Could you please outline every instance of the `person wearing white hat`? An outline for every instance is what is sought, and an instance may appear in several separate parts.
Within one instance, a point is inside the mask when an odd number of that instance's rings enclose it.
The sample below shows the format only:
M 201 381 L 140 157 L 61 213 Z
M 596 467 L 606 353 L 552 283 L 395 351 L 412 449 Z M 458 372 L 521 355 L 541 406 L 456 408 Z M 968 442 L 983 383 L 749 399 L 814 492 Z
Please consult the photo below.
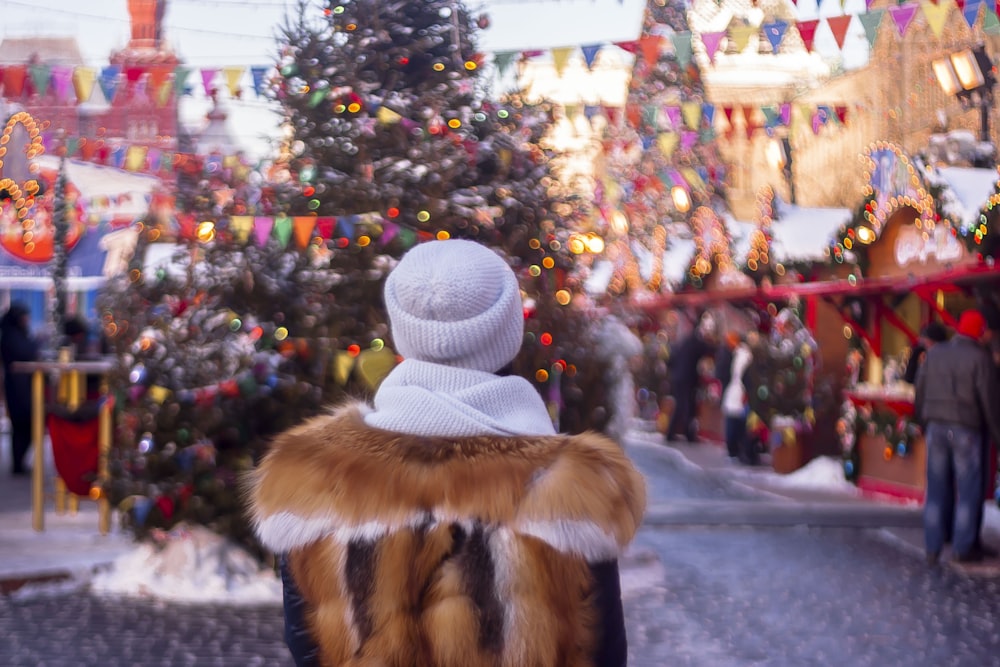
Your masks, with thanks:
M 445 667 L 474 665 L 560 667 L 574 665 L 625 666 L 627 650 L 617 559 L 636 532 L 645 508 L 645 483 L 617 443 L 598 434 L 557 435 L 540 396 L 526 379 L 496 374 L 513 361 L 523 341 L 523 309 L 517 279 L 505 261 L 491 249 L 465 240 L 427 242 L 410 250 L 386 279 L 384 294 L 394 346 L 404 359 L 383 381 L 370 404 L 354 401 L 281 434 L 248 482 L 249 503 L 256 533 L 265 546 L 281 555 L 285 594 L 286 639 L 297 665 L 382 664 Z

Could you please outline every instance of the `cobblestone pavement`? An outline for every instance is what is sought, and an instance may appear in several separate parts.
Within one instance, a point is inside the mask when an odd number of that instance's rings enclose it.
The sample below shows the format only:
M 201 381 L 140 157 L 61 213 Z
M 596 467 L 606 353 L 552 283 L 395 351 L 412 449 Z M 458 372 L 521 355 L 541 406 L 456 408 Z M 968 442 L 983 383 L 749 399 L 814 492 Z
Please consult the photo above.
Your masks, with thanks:
M 918 555 L 900 550 L 872 530 L 693 526 L 677 528 L 644 528 L 622 563 L 622 581 L 629 632 L 631 665 L 641 667 L 794 667 L 930 665 L 998 665 L 1000 650 L 1000 581 L 993 577 L 970 577 L 948 567 L 929 569 Z M 282 617 L 278 607 L 186 606 L 139 600 L 105 599 L 78 591 L 0 598 L 0 663 L 3 667 L 238 666 L 291 664 L 282 641 Z M 652 503 L 683 499 L 713 500 L 734 506 L 755 500 L 753 494 L 727 487 L 725 482 L 681 468 L 649 447 L 629 452 L 649 477 Z

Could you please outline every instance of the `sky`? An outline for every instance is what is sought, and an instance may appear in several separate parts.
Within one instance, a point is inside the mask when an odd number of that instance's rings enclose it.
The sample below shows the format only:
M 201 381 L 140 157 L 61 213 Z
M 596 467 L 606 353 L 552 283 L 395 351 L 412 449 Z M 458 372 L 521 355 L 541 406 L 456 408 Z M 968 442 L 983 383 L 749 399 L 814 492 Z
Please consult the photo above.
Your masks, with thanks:
M 537 50 L 630 40 L 638 38 L 646 0 L 546 0 L 538 3 L 525 0 L 471 0 L 466 4 L 476 12 L 486 12 L 491 26 L 479 35 L 480 48 L 486 52 Z M 276 30 L 287 16 L 293 15 L 298 0 L 169 0 L 165 20 L 165 38 L 188 66 L 209 67 L 268 65 L 274 61 L 276 50 Z M 0 36 L 75 36 L 88 66 L 106 65 L 109 54 L 127 44 L 130 24 L 125 0 L 3 0 L 4 11 L 0 26 Z M 251 94 L 244 99 L 230 101 L 230 132 L 248 148 L 248 153 L 260 159 L 269 153 L 268 138 L 278 137 L 278 116 L 273 106 Z M 198 85 L 193 96 L 184 100 L 181 109 L 181 121 L 193 128 L 203 124 L 208 105 Z M 811 18 L 809 6 L 810 0 L 799 0 L 799 18 Z M 817 49 L 823 40 L 823 30 L 817 36 Z M 845 0 L 852 4 L 864 0 Z

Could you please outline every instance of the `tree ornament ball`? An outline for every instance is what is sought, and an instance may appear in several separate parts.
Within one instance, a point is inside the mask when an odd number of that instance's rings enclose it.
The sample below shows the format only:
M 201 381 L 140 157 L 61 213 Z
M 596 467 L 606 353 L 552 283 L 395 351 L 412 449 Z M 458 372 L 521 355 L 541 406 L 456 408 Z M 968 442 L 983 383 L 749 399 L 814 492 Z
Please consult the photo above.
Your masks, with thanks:
M 757 391 L 758 398 L 762 400 L 767 400 L 769 393 L 769 389 L 765 386 L 760 386 Z

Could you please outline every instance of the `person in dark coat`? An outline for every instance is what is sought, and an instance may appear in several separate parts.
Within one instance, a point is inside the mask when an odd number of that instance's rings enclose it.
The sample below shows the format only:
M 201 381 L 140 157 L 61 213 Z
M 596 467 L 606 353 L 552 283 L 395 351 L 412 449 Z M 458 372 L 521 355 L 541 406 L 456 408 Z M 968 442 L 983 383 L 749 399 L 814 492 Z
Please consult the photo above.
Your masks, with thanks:
M 948 337 L 947 329 L 940 322 L 930 321 L 921 331 L 916 341 L 912 347 L 903 378 L 905 382 L 912 384 L 915 383 L 917 372 L 924 359 L 927 350 L 935 344 L 946 341 Z
M 949 342 L 936 344 L 927 351 L 925 360 L 917 372 L 914 404 L 916 421 L 924 430 L 927 449 L 927 480 L 924 513 L 925 546 L 928 563 L 935 564 L 950 534 L 954 559 L 959 562 L 981 561 L 984 555 L 978 541 L 984 494 L 983 450 L 990 435 L 1000 442 L 1000 416 L 997 412 L 998 383 L 990 355 L 980 343 L 986 332 L 985 321 L 979 312 L 970 309 L 962 314 L 954 337 Z
M 697 427 L 695 419 L 697 412 L 697 392 L 699 381 L 698 365 L 701 359 L 714 353 L 715 347 L 710 339 L 711 327 L 702 323 L 689 336 L 681 341 L 671 352 L 668 364 L 671 391 L 675 404 L 666 435 L 667 442 L 675 441 L 682 434 L 690 443 L 698 440 Z
M 20 303 L 14 302 L 0 321 L 0 357 L 3 366 L 5 399 L 8 415 L 11 421 L 12 475 L 25 475 L 27 471 L 24 465 L 24 459 L 31 445 L 32 404 L 31 385 L 31 375 L 27 373 L 16 373 L 11 369 L 14 362 L 35 361 L 38 357 L 38 345 L 30 333 L 30 313 L 27 307 Z
M 260 542 L 280 557 L 284 587 L 285 637 L 296 665 L 422 665 L 428 667 L 492 665 L 625 667 L 627 647 L 617 559 L 639 527 L 645 507 L 645 483 L 618 443 L 593 431 L 578 435 L 557 434 L 542 398 L 524 377 L 497 374 L 515 358 L 523 339 L 523 308 L 517 278 L 505 261 L 490 249 L 468 240 L 426 242 L 410 250 L 387 277 L 384 294 L 394 348 L 404 359 L 382 382 L 370 403 L 351 402 L 282 433 L 247 482 L 250 515 Z

